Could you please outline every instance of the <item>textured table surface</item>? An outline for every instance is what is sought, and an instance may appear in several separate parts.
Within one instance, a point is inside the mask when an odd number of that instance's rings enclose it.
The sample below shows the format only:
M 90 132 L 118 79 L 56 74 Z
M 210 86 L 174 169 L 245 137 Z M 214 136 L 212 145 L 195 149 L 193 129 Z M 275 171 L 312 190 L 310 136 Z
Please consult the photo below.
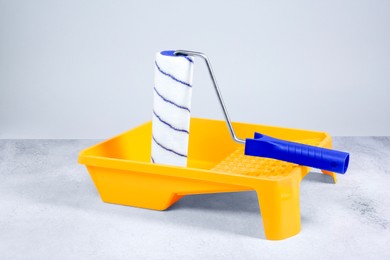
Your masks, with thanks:
M 97 142 L 97 140 L 0 140 L 0 259 L 116 259 L 120 258 L 135 259 L 303 259 L 390 259 L 390 137 L 339 137 L 334 139 L 335 148 L 351 152 L 350 168 L 345 176 L 338 176 L 338 184 L 333 184 L 331 178 L 313 171 L 301 183 L 301 209 L 302 229 L 300 234 L 283 241 L 265 241 L 256 194 L 251 192 L 188 196 L 179 201 L 168 210 L 162 212 L 108 204 L 102 202 L 84 166 L 76 163 L 79 151 Z

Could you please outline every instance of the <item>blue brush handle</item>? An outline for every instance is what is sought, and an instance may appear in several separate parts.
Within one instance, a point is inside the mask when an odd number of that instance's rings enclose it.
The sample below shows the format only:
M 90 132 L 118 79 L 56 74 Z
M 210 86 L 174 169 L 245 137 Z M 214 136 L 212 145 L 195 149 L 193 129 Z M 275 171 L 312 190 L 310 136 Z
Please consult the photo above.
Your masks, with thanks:
M 338 173 L 344 174 L 348 168 L 349 158 L 349 154 L 344 152 L 307 145 L 283 140 L 270 137 L 256 132 L 253 139 L 250 138 L 246 139 L 245 150 L 245 155 L 264 157 L 276 159 L 298 164 Z

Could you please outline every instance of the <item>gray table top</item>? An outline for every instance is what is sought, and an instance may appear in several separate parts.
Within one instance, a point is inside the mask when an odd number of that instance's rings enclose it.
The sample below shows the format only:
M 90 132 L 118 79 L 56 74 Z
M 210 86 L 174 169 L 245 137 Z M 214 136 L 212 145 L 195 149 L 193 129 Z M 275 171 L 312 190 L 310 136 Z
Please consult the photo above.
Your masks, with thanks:
M 265 241 L 256 193 L 251 192 L 198 195 L 184 197 L 167 211 L 155 211 L 103 203 L 100 198 L 84 166 L 76 163 L 79 151 L 97 142 L 97 140 L 0 140 L 0 258 L 46 259 L 50 257 L 61 259 L 220 259 L 344 259 L 355 258 L 390 259 L 390 137 L 338 137 L 333 139 L 335 148 L 351 152 L 350 168 L 345 176 L 338 176 L 338 184 L 333 184 L 331 178 L 315 171 L 310 173 L 301 183 L 301 209 L 302 229 L 300 234 L 282 241 Z

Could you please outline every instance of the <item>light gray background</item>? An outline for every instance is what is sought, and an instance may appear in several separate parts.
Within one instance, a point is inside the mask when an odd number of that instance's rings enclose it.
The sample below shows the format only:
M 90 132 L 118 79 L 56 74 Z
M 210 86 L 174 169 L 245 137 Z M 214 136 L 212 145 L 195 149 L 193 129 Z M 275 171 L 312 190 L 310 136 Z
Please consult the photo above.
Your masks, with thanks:
M 153 77 L 155 52 L 166 49 L 190 49 L 202 51 L 209 54 L 233 120 L 327 131 L 334 135 L 390 135 L 389 99 L 390 65 L 390 1 L 144 1 L 1 1 L 0 7 L 0 138 L 107 138 L 151 119 Z M 193 105 L 193 116 L 223 119 L 203 63 L 197 62 L 195 69 Z

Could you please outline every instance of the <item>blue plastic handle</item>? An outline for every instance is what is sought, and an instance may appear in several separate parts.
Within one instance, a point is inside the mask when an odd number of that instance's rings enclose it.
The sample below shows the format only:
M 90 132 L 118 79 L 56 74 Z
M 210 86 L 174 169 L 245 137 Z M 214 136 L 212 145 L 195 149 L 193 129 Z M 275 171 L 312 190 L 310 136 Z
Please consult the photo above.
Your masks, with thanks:
M 245 155 L 264 157 L 276 159 L 298 164 L 307 166 L 338 173 L 344 174 L 347 170 L 349 162 L 349 153 L 328 149 L 302 144 L 283 140 L 270 137 L 259 133 L 255 133 L 254 139 L 248 138 L 245 145 Z

